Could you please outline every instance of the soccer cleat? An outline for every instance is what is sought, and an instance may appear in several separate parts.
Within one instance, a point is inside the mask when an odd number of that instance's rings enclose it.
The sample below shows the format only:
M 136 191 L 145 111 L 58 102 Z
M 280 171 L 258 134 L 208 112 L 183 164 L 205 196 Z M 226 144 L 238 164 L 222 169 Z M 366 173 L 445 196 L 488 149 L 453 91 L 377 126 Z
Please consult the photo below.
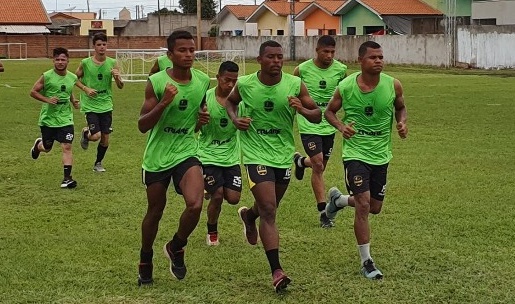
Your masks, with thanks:
M 106 170 L 102 165 L 102 163 L 100 162 L 96 162 L 93 168 L 94 173 L 95 172 L 105 172 Z
M 282 291 L 287 288 L 288 284 L 292 283 L 291 282 L 291 279 L 286 275 L 282 269 L 276 269 L 273 273 L 272 278 L 273 276 L 273 285 L 276 292 L 276 293 L 280 293 Z
M 306 167 L 303 167 L 299 166 L 298 162 L 299 160 L 302 156 L 299 152 L 295 152 L 294 157 L 295 172 L 294 173 L 297 180 L 302 180 L 304 176 L 305 168 Z
M 82 148 L 82 149 L 87 150 L 89 145 L 89 141 L 88 137 L 89 129 L 88 127 L 84 127 L 81 132 L 80 144 Z
M 218 234 L 217 232 L 211 232 L 207 234 L 206 238 L 206 242 L 208 246 L 215 246 L 219 245 L 219 241 Z
M 335 226 L 333 221 L 329 218 L 328 217 L 325 212 L 321 212 L 320 215 L 320 227 L 323 228 L 331 228 Z
M 187 270 L 185 265 L 184 262 L 184 249 L 174 252 L 171 251 L 170 246 L 171 242 L 169 242 L 164 245 L 164 253 L 166 257 L 170 260 L 170 272 L 173 276 L 179 280 L 183 280 L 186 275 Z
M 238 209 L 238 213 L 241 221 L 242 221 L 243 225 L 243 231 L 246 238 L 249 244 L 254 245 L 256 245 L 258 240 L 258 232 L 257 227 L 255 221 L 250 223 L 247 219 L 247 214 L 248 208 L 243 206 Z
M 38 147 L 39 144 L 42 140 L 42 138 L 37 138 L 34 143 L 33 147 L 31 149 L 31 156 L 33 159 L 37 159 L 39 157 L 40 153 L 40 151 Z
M 379 280 L 383 278 L 383 276 L 382 272 L 378 269 L 376 267 L 374 263 L 371 259 L 369 259 L 364 262 L 362 267 L 361 269 L 361 273 L 368 279 L 375 280 Z
M 74 180 L 73 180 L 71 176 L 64 178 L 61 184 L 61 188 L 67 188 L 71 189 L 76 187 L 77 186 L 77 182 Z
M 338 211 L 344 208 L 345 207 L 337 207 L 336 202 L 342 195 L 341 191 L 337 188 L 333 187 L 329 189 L 328 194 L 328 202 L 326 206 L 325 212 L 328 218 L 332 220 L 336 217 Z
M 152 275 L 153 271 L 153 264 L 151 263 L 140 263 L 139 265 L 138 286 L 146 285 L 150 285 L 153 283 L 153 279 Z

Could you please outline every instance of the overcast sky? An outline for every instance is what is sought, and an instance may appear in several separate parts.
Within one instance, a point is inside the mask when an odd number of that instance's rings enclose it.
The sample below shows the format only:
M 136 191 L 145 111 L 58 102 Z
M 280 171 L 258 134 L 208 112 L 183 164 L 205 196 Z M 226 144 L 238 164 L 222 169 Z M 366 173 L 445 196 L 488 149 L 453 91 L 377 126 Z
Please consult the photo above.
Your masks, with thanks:
M 90 12 L 99 12 L 101 8 L 105 19 L 111 19 L 118 18 L 118 12 L 125 7 L 130 10 L 132 14 L 132 18 L 135 18 L 136 6 L 139 5 L 143 5 L 143 10 L 144 14 L 157 10 L 158 4 L 158 0 L 89 0 Z M 87 12 L 87 0 L 42 0 L 48 12 L 73 10 L 79 12 Z M 159 0 L 160 6 L 174 9 L 173 8 L 178 6 L 179 0 Z M 254 0 L 222 0 L 222 7 L 227 4 L 255 4 Z M 258 5 L 264 0 L 255 0 Z M 215 0 L 218 5 L 220 0 Z

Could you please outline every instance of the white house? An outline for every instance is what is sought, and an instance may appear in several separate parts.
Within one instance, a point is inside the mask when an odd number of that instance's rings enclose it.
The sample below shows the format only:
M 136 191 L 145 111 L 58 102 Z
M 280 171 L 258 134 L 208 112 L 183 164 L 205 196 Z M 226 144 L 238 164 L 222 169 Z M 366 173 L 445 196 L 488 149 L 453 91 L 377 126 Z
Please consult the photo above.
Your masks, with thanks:
M 225 5 L 213 21 L 215 23 L 219 25 L 219 36 L 244 36 L 248 34 L 246 29 L 246 25 L 245 21 L 254 11 L 259 5 Z

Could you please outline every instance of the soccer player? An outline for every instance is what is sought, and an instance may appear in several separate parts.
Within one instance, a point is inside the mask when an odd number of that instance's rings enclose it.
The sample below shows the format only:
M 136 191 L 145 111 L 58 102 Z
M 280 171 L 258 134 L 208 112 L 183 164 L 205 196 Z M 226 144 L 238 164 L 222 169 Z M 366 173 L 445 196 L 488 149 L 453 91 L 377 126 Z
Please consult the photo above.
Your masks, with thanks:
M 297 115 L 298 127 L 305 153 L 309 156 L 304 157 L 299 153 L 295 153 L 294 159 L 295 169 L 295 175 L 297 179 L 302 180 L 305 168 L 312 167 L 311 183 L 317 206 L 320 218 L 320 226 L 323 228 L 330 228 L 334 226 L 333 221 L 326 216 L 325 211 L 326 203 L 325 192 L 325 187 L 323 174 L 333 149 L 334 140 L 336 129 L 328 123 L 324 118 L 320 124 L 315 124 L 311 123 L 301 115 Z M 299 76 L 305 84 L 309 93 L 323 113 L 339 82 L 346 77 L 347 66 L 334 59 L 336 42 L 333 37 L 326 35 L 318 39 L 316 50 L 316 58 L 307 60 L 294 69 L 294 75 Z
M 149 73 L 149 77 L 150 76 L 160 71 L 162 71 L 173 66 L 171 59 L 169 57 L 169 52 L 167 52 L 167 54 L 162 55 L 158 57 L 151 69 Z
M 62 149 L 62 160 L 64 167 L 64 178 L 61 184 L 61 188 L 75 188 L 78 183 L 71 176 L 73 159 L 72 152 L 72 145 L 74 134 L 73 112 L 72 107 L 78 109 L 79 105 L 72 92 L 74 86 L 77 80 L 77 76 L 67 70 L 69 59 L 68 50 L 63 48 L 55 48 L 53 51 L 53 61 L 54 65 L 53 69 L 46 71 L 35 83 L 30 93 L 31 97 L 42 102 L 43 104 L 40 112 L 39 121 L 42 137 L 36 139 L 31 150 L 31 155 L 33 159 L 37 159 L 41 152 L 49 153 L 52 148 L 54 141 L 58 141 Z
M 240 162 L 240 146 L 238 140 L 236 127 L 230 119 L 226 110 L 226 99 L 237 81 L 239 68 L 237 64 L 231 61 L 226 61 L 220 64 L 217 76 L 217 86 L 207 91 L 206 96 L 206 109 L 209 114 L 209 122 L 200 128 L 198 156 L 203 166 L 205 191 L 209 194 L 210 200 L 207 209 L 207 230 L 206 243 L 210 246 L 215 246 L 219 244 L 218 227 L 218 220 L 224 198 L 229 204 L 234 205 L 239 202 L 242 188 Z
M 291 281 L 282 269 L 279 260 L 279 236 L 275 221 L 277 208 L 288 186 L 291 175 L 291 167 L 294 151 L 293 123 L 295 114 L 299 113 L 305 117 L 311 122 L 316 123 L 321 121 L 321 112 L 309 95 L 308 91 L 299 77 L 288 74 L 282 72 L 283 58 L 283 50 L 280 44 L 274 41 L 267 41 L 261 44 L 257 60 L 260 65 L 260 71 L 241 77 L 228 97 L 227 112 L 236 126 L 240 131 L 240 139 L 243 156 L 243 162 L 246 167 L 251 191 L 255 199 L 255 204 L 251 208 L 241 207 L 238 211 L 247 240 L 252 245 L 256 245 L 258 240 L 258 233 L 255 220 L 260 216 L 259 233 L 271 269 L 273 284 L 276 292 L 283 290 Z M 242 114 L 238 116 L 238 109 L 241 101 Z
M 107 36 L 103 33 L 96 33 L 92 39 L 94 50 L 94 55 L 82 60 L 76 72 L 79 79 L 77 85 L 83 92 L 80 97 L 81 112 L 85 113 L 88 126 L 82 128 L 80 144 L 85 151 L 89 145 L 89 141 L 96 141 L 100 140 L 97 150 L 97 156 L 93 167 L 93 171 L 98 172 L 105 172 L 102 162 L 109 146 L 109 140 L 111 131 L 113 103 L 112 86 L 112 78 L 114 78 L 117 87 L 121 89 L 125 86 L 120 74 L 116 60 L 106 55 L 107 45 Z
M 383 68 L 383 52 L 380 45 L 372 41 L 367 41 L 360 46 L 358 53 L 361 72 L 354 73 L 342 81 L 335 92 L 325 112 L 326 120 L 342 133 L 344 139 L 342 155 L 345 173 L 345 183 L 350 196 L 344 195 L 335 187 L 331 188 L 328 193 L 329 200 L 326 210 L 328 218 L 334 218 L 338 210 L 348 206 L 355 207 L 354 230 L 357 241 L 359 254 L 361 258 L 361 272 L 367 279 L 380 279 L 384 276 L 376 266 L 370 254 L 370 229 L 368 219 L 369 213 L 379 214 L 382 208 L 386 190 L 388 164 L 392 157 L 391 141 L 392 123 L 395 116 L 397 133 L 402 139 L 406 138 L 408 132 L 407 123 L 407 111 L 404 101 L 402 85 L 398 80 L 382 72 Z M 343 107 L 344 116 L 341 122 L 337 119 L 336 112 Z
M 198 143 L 195 134 L 201 105 L 210 82 L 209 77 L 204 73 L 193 68 L 195 44 L 192 36 L 188 31 L 173 31 L 167 40 L 168 50 L 174 66 L 150 76 L 145 91 L 145 99 L 141 109 L 138 127 L 143 134 L 149 131 L 142 167 L 142 180 L 146 187 L 148 203 L 147 211 L 142 223 L 142 242 L 141 246 L 138 284 L 149 284 L 153 283 L 152 270 L 153 246 L 157 233 L 160 220 L 167 201 L 166 197 L 168 187 L 172 180 L 176 192 L 183 196 L 186 207 L 179 220 L 178 229 L 171 240 L 163 246 L 165 254 L 170 261 L 170 271 L 173 276 L 180 280 L 186 276 L 186 266 L 184 262 L 184 251 L 188 238 L 198 223 L 203 204 L 204 185 L 201 164 L 197 157 Z

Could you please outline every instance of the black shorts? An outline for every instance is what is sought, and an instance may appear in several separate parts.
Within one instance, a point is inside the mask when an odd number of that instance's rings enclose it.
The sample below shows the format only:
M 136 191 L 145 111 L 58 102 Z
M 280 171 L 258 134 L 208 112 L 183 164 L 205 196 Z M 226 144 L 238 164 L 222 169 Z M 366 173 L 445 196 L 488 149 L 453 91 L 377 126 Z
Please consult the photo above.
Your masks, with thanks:
M 201 164 L 199 160 L 195 157 L 190 157 L 177 165 L 171 168 L 164 171 L 156 172 L 151 172 L 142 170 L 142 180 L 143 184 L 147 187 L 152 184 L 156 182 L 161 182 L 167 189 L 169 185 L 172 178 L 175 190 L 179 195 L 182 195 L 182 192 L 179 186 L 182 178 L 189 168 L 196 166 L 199 166 L 201 171 Z
M 40 126 L 42 137 L 42 141 L 43 145 L 46 150 L 50 150 L 52 148 L 54 140 L 60 143 L 72 143 L 74 138 L 74 125 L 67 125 L 69 126 L 57 127 Z
M 102 113 L 98 113 L 88 112 L 85 114 L 90 133 L 93 134 L 100 132 L 104 134 L 110 134 L 112 131 L 112 111 Z
M 305 151 L 308 156 L 312 157 L 320 153 L 323 153 L 323 158 L 327 161 L 330 157 L 333 149 L 335 134 L 327 135 L 304 134 L 300 134 L 302 143 Z
M 355 160 L 350 160 L 348 161 L 344 161 L 345 177 L 345 181 L 348 193 L 352 195 L 369 191 L 372 198 L 380 201 L 384 200 L 386 189 L 387 175 L 388 163 L 383 165 L 371 165 L 361 161 Z
M 241 170 L 240 166 L 236 165 L 229 167 L 223 167 L 211 165 L 203 166 L 204 184 L 206 192 L 212 194 L 219 188 L 222 187 L 236 191 L 241 192 L 242 187 Z
M 261 165 L 248 164 L 246 167 L 247 173 L 250 189 L 252 189 L 256 184 L 268 181 L 274 182 L 278 184 L 288 185 L 290 181 L 291 177 L 291 168 L 284 169 Z

